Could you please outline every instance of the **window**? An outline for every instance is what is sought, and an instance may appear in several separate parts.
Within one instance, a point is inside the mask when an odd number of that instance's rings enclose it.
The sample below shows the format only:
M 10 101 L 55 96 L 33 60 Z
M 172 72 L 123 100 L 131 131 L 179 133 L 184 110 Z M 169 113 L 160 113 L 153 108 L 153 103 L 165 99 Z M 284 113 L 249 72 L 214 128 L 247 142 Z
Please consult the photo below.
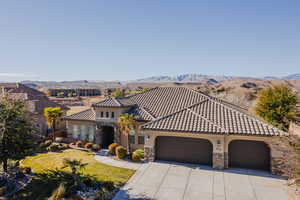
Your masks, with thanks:
M 138 144 L 145 144 L 145 140 L 144 133 L 145 132 L 141 131 L 139 136 L 138 137 Z
M 80 130 L 78 126 L 79 125 L 75 125 L 74 123 L 73 128 L 72 134 L 73 133 L 72 135 L 74 139 L 79 139 L 80 135 Z
M 111 118 L 114 118 L 114 112 L 111 113 Z
M 129 143 L 131 144 L 135 144 L 135 130 L 132 129 L 129 134 Z
M 104 113 L 102 111 L 100 115 L 101 115 L 101 119 L 102 118 L 104 117 Z
M 109 118 L 109 112 L 106 112 L 106 118 Z
M 94 141 L 95 133 L 95 126 L 89 126 L 88 129 L 88 140 L 89 142 L 93 142 Z
M 74 139 L 76 139 L 86 141 L 93 142 L 95 137 L 95 133 L 96 131 L 95 126 L 91 125 L 87 126 L 88 125 L 73 125 L 73 135 L 72 135 Z
M 86 141 L 88 140 L 88 127 L 84 125 L 81 125 L 80 130 L 80 139 Z

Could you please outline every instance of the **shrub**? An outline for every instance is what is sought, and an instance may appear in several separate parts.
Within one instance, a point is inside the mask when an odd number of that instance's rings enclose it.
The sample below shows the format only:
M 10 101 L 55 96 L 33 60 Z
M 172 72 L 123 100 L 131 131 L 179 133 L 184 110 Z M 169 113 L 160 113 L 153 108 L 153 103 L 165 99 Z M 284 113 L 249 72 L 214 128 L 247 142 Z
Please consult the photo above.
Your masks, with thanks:
M 107 200 L 109 197 L 109 192 L 102 189 L 101 189 L 97 192 L 95 200 Z
M 138 149 L 132 153 L 132 160 L 136 161 L 140 161 L 140 160 L 144 159 L 144 150 L 142 149 Z
M 56 144 L 52 144 L 46 149 L 49 151 L 54 152 L 60 150 L 59 146 Z
M 46 140 L 44 143 L 45 146 L 48 147 L 52 144 L 52 140 Z
M 21 169 L 23 173 L 28 174 L 30 174 L 32 170 L 30 167 L 22 167 L 22 169 Z
M 3 186 L 5 187 L 1 187 L 0 190 L 0 196 L 1 196 L 5 195 L 7 191 L 7 187 Z
M 76 144 L 77 147 L 82 148 L 83 146 L 83 142 L 81 141 L 77 141 Z
M 62 182 L 56 190 L 55 190 L 50 198 L 52 200 L 62 200 L 64 197 L 66 193 L 66 191 L 65 187 L 63 183 Z
M 85 146 L 86 149 L 92 149 L 93 145 L 93 143 L 86 143 Z
M 64 150 L 69 148 L 70 147 L 66 144 L 59 144 L 58 146 L 58 150 Z
M 105 181 L 102 186 L 102 187 L 108 191 L 113 191 L 115 188 L 114 183 L 111 181 Z
M 127 153 L 127 149 L 126 148 L 122 146 L 118 146 L 116 149 L 116 154 L 119 159 L 122 159 L 126 157 Z
M 92 148 L 93 152 L 94 150 L 95 152 L 100 150 L 101 149 L 100 145 L 96 144 L 93 144 Z
M 120 145 L 116 143 L 113 143 L 109 145 L 108 150 L 109 148 L 109 153 L 113 155 L 116 155 L 116 148 Z

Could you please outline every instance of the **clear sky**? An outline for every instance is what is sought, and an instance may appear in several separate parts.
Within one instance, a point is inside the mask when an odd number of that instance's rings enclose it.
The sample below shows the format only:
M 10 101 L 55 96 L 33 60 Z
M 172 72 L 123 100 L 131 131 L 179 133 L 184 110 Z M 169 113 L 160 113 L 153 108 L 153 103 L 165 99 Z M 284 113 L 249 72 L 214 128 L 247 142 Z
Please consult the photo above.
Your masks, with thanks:
M 271 75 L 280 76 L 300 72 L 300 0 L 235 0 L 209 0 L 205 1 L 197 0 L 88 0 L 2 0 L 0 4 L 0 81 L 39 80 L 129 80 L 157 75 L 174 75 L 186 73 L 198 73 L 212 75 L 229 75 L 258 76 Z

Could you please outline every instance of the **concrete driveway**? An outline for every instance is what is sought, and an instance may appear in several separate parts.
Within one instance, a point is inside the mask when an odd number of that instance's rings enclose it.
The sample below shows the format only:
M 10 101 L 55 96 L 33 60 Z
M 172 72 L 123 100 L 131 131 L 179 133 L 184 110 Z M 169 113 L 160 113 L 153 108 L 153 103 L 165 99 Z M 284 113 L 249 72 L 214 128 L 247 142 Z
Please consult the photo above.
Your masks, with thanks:
M 286 200 L 290 199 L 285 185 L 286 181 L 272 175 L 266 172 L 240 169 L 218 170 L 214 170 L 208 167 L 195 165 L 161 162 L 153 162 L 141 166 L 129 181 L 117 194 L 114 198 L 114 200 L 125 200 L 129 199 L 133 200 L 146 199 L 150 199 L 191 200 Z

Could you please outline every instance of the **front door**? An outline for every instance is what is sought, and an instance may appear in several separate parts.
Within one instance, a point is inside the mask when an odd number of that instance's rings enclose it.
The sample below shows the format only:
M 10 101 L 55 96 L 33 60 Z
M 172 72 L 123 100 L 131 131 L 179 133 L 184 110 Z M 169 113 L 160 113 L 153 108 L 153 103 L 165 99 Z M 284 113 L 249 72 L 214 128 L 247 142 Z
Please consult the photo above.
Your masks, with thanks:
M 102 129 L 102 148 L 107 149 L 109 145 L 113 143 L 114 141 L 114 128 L 110 126 L 103 126 Z

